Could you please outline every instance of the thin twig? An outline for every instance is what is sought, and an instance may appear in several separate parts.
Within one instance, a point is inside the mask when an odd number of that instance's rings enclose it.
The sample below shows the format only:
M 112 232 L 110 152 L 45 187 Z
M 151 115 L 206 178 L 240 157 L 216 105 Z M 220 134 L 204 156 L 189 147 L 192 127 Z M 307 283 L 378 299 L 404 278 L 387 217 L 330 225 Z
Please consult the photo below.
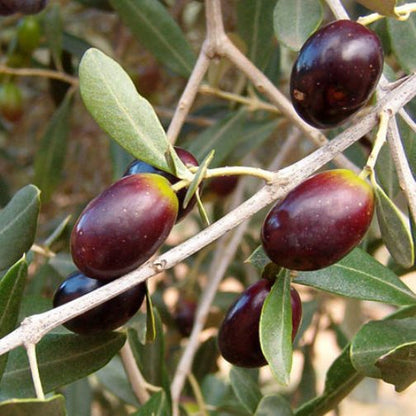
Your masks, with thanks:
M 144 404 L 150 398 L 150 394 L 146 390 L 145 386 L 146 384 L 145 380 L 138 367 L 131 348 L 129 341 L 127 340 L 123 346 L 120 351 L 121 360 L 129 381 L 134 393 L 140 404 Z
M 33 382 L 37 398 L 41 400 L 45 400 L 45 397 L 40 376 L 36 353 L 36 345 L 32 343 L 27 343 L 25 345 L 29 361 L 29 364 L 31 372 Z
M 6 65 L 0 64 L 0 73 L 5 74 L 21 76 L 26 77 L 38 77 L 54 79 L 59 80 L 65 82 L 74 86 L 78 86 L 78 78 L 62 72 L 51 70 L 32 68 L 15 68 L 7 67 Z
M 349 19 L 348 13 L 347 13 L 340 0 L 326 0 L 326 2 L 328 6 L 331 10 L 334 15 L 337 19 Z

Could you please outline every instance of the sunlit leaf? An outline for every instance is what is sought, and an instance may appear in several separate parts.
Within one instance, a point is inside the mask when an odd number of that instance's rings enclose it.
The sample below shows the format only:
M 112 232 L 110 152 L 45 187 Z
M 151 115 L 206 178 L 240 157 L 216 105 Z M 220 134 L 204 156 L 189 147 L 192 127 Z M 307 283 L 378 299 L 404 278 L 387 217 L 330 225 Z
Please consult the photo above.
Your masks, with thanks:
M 328 292 L 357 299 L 368 300 L 383 302 L 395 305 L 410 305 L 416 303 L 416 296 L 391 270 L 380 263 L 370 255 L 357 247 L 352 252 L 337 263 L 324 269 L 308 272 L 300 272 L 294 281 L 297 283 L 308 285 Z
M 14 399 L 0 403 L 0 414 L 3 416 L 67 416 L 64 397 L 60 395 L 55 395 L 44 400 L 32 398 L 33 399 Z
M 252 378 L 251 374 L 245 369 L 237 367 L 232 367 L 230 374 L 230 380 L 232 388 L 235 394 L 243 406 L 249 413 L 253 415 L 262 397 L 257 381 Z
M 288 401 L 281 395 L 274 394 L 272 395 L 267 395 L 262 398 L 253 416 L 292 416 L 293 414 L 292 410 Z
M 396 0 L 356 0 L 360 3 L 369 9 L 380 14 L 387 16 L 393 16 L 393 18 L 396 14 L 394 10 L 396 4 Z
M 80 89 L 83 100 L 88 110 L 103 130 L 107 133 L 133 156 L 167 172 L 173 173 L 166 157 L 170 145 L 163 129 L 150 103 L 137 92 L 131 79 L 118 63 L 98 50 L 91 47 L 84 55 L 79 66 Z M 176 167 L 179 174 L 187 176 L 188 172 L 183 163 L 179 163 Z
M 376 198 L 376 211 L 378 222 L 383 240 L 387 248 L 395 261 L 404 268 L 409 268 L 413 266 L 414 262 L 414 245 L 409 226 L 406 222 L 404 216 L 373 178 L 372 183 Z
M 89 337 L 72 334 L 48 334 L 38 343 L 36 348 L 39 370 L 43 387 L 45 392 L 50 392 L 61 386 L 68 384 L 84 377 L 96 371 L 107 363 L 114 356 L 124 343 L 126 338 L 124 334 L 112 332 Z M 31 397 L 35 396 L 29 365 L 25 349 L 20 347 L 10 352 L 6 370 L 0 385 L 0 399 Z
M 290 290 L 290 278 L 287 274 L 283 273 L 276 280 L 270 292 L 264 302 L 260 320 L 260 341 L 262 350 L 265 357 L 276 380 L 283 385 L 287 385 L 289 381 L 292 364 L 292 355 L 293 351 L 292 344 L 292 314 Z

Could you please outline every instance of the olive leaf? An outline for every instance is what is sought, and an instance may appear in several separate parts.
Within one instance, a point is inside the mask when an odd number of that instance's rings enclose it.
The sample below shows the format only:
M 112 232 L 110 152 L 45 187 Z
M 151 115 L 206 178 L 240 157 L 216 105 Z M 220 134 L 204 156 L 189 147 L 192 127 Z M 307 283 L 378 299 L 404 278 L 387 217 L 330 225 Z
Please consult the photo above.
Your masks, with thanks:
M 396 0 L 356 0 L 360 3 L 369 9 L 382 15 L 393 17 L 397 16 L 395 12 Z
M 133 156 L 169 173 L 176 173 L 178 177 L 185 178 L 189 176 L 189 172 L 183 163 L 176 156 L 171 159 L 175 164 L 174 172 L 166 157 L 170 144 L 158 118 L 149 102 L 138 93 L 131 79 L 118 63 L 97 49 L 91 47 L 83 56 L 79 68 L 80 90 L 84 102 L 88 110 L 101 128 Z
M 323 17 L 323 8 L 321 2 L 313 0 L 278 0 L 274 10 L 274 29 L 277 39 L 289 48 L 295 51 L 300 50 L 302 46 L 310 35 L 318 28 L 322 21 Z
M 55 395 L 43 400 L 31 398 L 32 399 L 14 399 L 5 401 L 0 404 L 0 414 L 3 416 L 46 416 L 50 415 L 57 416 L 66 416 L 67 414 L 65 407 L 65 398 L 61 395 Z
M 285 271 L 277 278 L 264 302 L 260 319 L 260 342 L 262 351 L 276 380 L 283 385 L 288 385 L 289 381 L 292 364 L 292 354 L 293 350 L 292 341 L 292 314 L 290 290 L 290 275 Z
M 38 188 L 33 185 L 28 185 L 18 191 L 4 209 L 0 213 L 0 270 L 5 270 L 21 258 L 24 253 L 28 251 L 33 243 L 35 237 L 40 206 L 40 192 Z
M 393 202 L 379 185 L 376 180 L 373 173 L 371 179 L 376 199 L 376 213 L 382 237 L 387 248 L 395 261 L 404 268 L 409 268 L 413 266 L 414 262 L 414 245 L 410 229 L 404 216 Z

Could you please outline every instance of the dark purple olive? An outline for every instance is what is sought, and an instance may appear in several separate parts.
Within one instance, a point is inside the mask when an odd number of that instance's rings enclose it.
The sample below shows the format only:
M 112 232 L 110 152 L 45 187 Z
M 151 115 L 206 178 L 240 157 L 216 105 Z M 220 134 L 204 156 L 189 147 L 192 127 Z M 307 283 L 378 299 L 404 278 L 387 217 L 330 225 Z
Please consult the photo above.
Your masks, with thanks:
M 225 197 L 230 195 L 236 188 L 238 184 L 239 179 L 239 175 L 232 175 L 228 176 L 221 176 L 212 178 L 209 182 L 207 188 L 207 192 L 213 193 L 216 197 Z
M 64 323 L 64 326 L 73 332 L 86 335 L 93 334 L 100 332 L 111 331 L 125 324 L 138 310 L 142 304 L 146 293 L 146 284 L 142 283 L 121 294 Z M 79 272 L 75 272 L 67 277 L 65 281 L 61 284 L 55 293 L 52 306 L 57 307 L 93 291 L 107 284 L 107 282 L 101 282 L 95 279 L 90 278 Z
M 290 84 L 290 92 L 293 104 L 299 115 L 308 123 L 315 127 L 323 129 L 330 128 L 340 125 L 365 105 L 374 91 L 383 70 L 383 53 L 380 41 L 376 34 L 361 24 L 348 20 L 340 20 L 329 24 L 316 32 L 308 39 L 301 49 L 292 69 Z
M 273 283 L 267 279 L 261 279 L 245 290 L 229 309 L 219 331 L 218 338 L 218 343 L 220 351 L 225 360 L 234 365 L 250 368 L 265 366 L 267 362 L 261 350 L 259 335 L 259 326 L 261 311 L 266 297 L 270 292 Z M 295 289 L 291 287 L 292 325 L 292 341 L 295 337 L 301 320 L 302 312 L 302 308 L 299 295 Z
M 80 215 L 72 231 L 71 238 L 71 251 L 73 260 L 79 270 L 90 277 L 105 280 L 111 280 L 129 272 L 138 267 L 150 258 L 163 243 L 167 237 L 175 223 L 178 209 L 178 200 L 166 178 L 155 174 L 138 174 L 125 177 L 116 182 L 90 202 Z
M 0 0 L 0 15 L 9 15 L 15 13 L 32 14 L 36 14 L 43 10 L 47 4 L 47 0 Z
M 197 305 L 196 301 L 192 299 L 180 298 L 176 306 L 173 317 L 176 324 L 178 330 L 182 336 L 187 337 L 190 335 L 194 324 Z
M 179 179 L 173 175 L 159 169 L 141 160 L 134 159 L 127 168 L 123 176 L 127 176 L 132 174 L 147 173 L 153 173 L 161 175 L 168 179 L 171 184 L 178 183 Z M 179 203 L 177 222 L 181 220 L 192 210 L 196 203 L 196 196 L 193 197 L 185 208 L 183 208 L 183 204 L 187 190 L 187 188 L 183 188 L 177 192 L 177 196 Z M 198 166 L 198 162 L 193 155 L 184 149 L 175 146 L 175 150 L 178 156 L 185 165 L 191 167 Z
M 316 270 L 332 265 L 342 258 L 358 245 L 370 226 L 374 209 L 374 194 L 370 185 L 352 172 L 344 169 L 338 169 L 319 173 L 303 182 L 295 188 L 281 201 L 276 204 L 267 215 L 262 227 L 261 236 L 263 247 L 269 258 L 279 266 L 295 270 Z

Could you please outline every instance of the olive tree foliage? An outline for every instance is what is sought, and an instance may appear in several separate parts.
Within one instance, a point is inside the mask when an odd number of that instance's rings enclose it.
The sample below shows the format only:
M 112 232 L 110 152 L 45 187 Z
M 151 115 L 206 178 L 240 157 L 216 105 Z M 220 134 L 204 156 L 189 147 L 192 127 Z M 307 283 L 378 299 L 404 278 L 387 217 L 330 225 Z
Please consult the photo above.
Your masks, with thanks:
M 414 45 L 415 4 L 395 1 L 243 0 L 230 1 L 82 0 L 71 2 L 52 1 L 37 18 L 41 32 L 38 44 L 25 48 L 20 29 L 24 17 L 17 15 L 0 18 L 0 81 L 22 87 L 27 104 L 19 122 L 1 119 L 0 164 L 1 197 L 0 230 L 0 414 L 89 415 L 92 403 L 112 414 L 156 415 L 322 415 L 335 408 L 366 377 L 392 384 L 401 392 L 415 381 L 416 296 L 401 277 L 413 271 L 416 212 L 416 133 L 414 97 L 416 93 L 416 56 L 410 45 Z M 334 265 L 318 271 L 280 274 L 261 320 L 262 347 L 266 357 L 275 357 L 264 370 L 231 367 L 224 375 L 216 342 L 216 330 L 237 293 L 221 288 L 227 277 L 245 288 L 271 267 L 260 247 L 260 228 L 267 208 L 316 171 L 336 167 L 369 172 L 376 196 L 376 219 L 359 248 Z M 141 267 L 87 295 L 52 310 L 53 291 L 74 268 L 69 252 L 69 233 L 79 212 L 94 196 L 119 177 L 133 156 L 178 176 L 193 193 L 202 179 L 205 183 L 198 209 L 176 227 L 160 252 Z M 327 21 L 351 18 L 371 27 L 382 40 L 386 66 L 374 96 L 365 108 L 340 128 L 320 132 L 306 123 L 296 114 L 286 91 L 292 63 L 305 40 Z M 147 279 L 151 288 L 145 307 L 120 330 L 91 337 L 72 334 L 60 325 Z M 318 392 L 313 352 L 324 320 L 331 322 L 330 332 L 337 341 L 338 356 L 327 371 L 324 390 Z M 175 321 L 175 308 L 167 301 L 169 290 L 178 296 L 177 307 L 190 300 L 198 305 L 190 336 L 181 340 Z M 290 342 L 288 292 L 278 288 L 294 283 L 304 298 L 302 326 L 294 343 Z M 209 193 L 209 178 L 239 175 L 239 183 L 232 196 L 218 198 Z M 326 303 L 333 300 L 345 303 L 362 325 L 346 329 L 330 313 Z M 173 143 L 190 150 L 200 161 L 200 169 L 191 172 L 172 156 Z M 366 300 L 388 305 L 389 314 L 365 321 L 358 306 Z M 294 349 L 303 357 L 303 368 L 297 382 L 291 374 Z M 286 334 L 284 340 L 263 334 Z M 83 29 L 94 20 L 92 32 Z

